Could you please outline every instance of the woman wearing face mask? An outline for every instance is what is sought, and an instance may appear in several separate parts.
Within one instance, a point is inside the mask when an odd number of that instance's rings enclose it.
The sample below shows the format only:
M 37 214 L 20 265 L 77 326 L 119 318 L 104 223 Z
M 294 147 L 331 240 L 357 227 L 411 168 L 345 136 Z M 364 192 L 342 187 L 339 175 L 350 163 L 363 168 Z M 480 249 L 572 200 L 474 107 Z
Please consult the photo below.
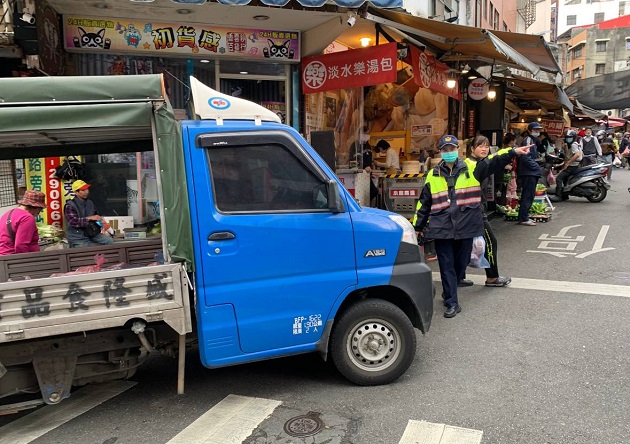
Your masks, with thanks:
M 465 161 L 469 169 L 475 174 L 486 175 L 488 169 L 493 174 L 502 170 L 510 163 L 513 156 L 512 151 L 512 147 L 501 149 L 494 155 L 489 155 L 490 148 L 488 138 L 484 136 L 476 136 L 472 144 L 471 155 Z M 486 248 L 485 255 L 490 267 L 485 269 L 486 277 L 485 286 L 494 287 L 502 287 L 511 283 L 511 278 L 500 276 L 498 271 L 497 252 L 497 240 L 494 234 L 486 214 L 487 204 L 486 197 L 488 193 L 488 179 L 481 180 L 483 221 L 484 225 L 484 237 Z
M 457 295 L 458 282 L 464 279 L 466 267 L 470 261 L 473 238 L 484 234 L 484 226 L 481 206 L 482 194 L 480 182 L 504 167 L 515 154 L 526 154 L 530 147 L 523 147 L 508 150 L 505 154 L 479 162 L 471 169 L 466 162 L 458 158 L 458 148 L 459 142 L 455 136 L 447 135 L 441 138 L 438 143 L 442 161 L 427 173 L 426 181 L 416 208 L 416 214 L 413 221 L 416 231 L 420 232 L 427 228 L 426 237 L 434 240 L 440 271 L 446 309 L 444 316 L 448 318 L 455 317 L 461 310 Z
M 536 161 L 538 154 L 537 145 L 540 134 L 541 126 L 538 122 L 531 122 L 528 126 L 528 136 L 522 140 L 520 146 L 529 146 L 530 150 L 528 154 L 519 159 L 517 167 L 517 179 L 520 183 L 521 189 L 521 197 L 519 205 L 518 223 L 522 225 L 531 226 L 536 226 L 535 222 L 529 218 L 529 211 L 534 200 L 536 184 L 542 175 L 540 167 Z

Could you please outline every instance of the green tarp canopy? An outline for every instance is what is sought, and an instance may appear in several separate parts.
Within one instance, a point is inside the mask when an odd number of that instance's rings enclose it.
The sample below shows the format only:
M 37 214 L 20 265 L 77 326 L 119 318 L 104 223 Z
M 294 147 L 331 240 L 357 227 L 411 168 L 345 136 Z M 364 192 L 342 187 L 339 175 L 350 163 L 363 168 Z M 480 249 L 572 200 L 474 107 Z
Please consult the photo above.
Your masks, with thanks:
M 180 124 L 175 119 L 173 110 L 164 92 L 162 75 L 137 75 L 133 76 L 112 76 L 9 78 L 0 79 L 0 159 L 7 159 L 70 155 L 80 154 L 150 150 L 156 148 L 162 192 L 160 205 L 164 215 L 162 227 L 166 234 L 167 248 L 172 260 L 186 262 L 188 269 L 192 269 L 193 257 L 192 240 Z

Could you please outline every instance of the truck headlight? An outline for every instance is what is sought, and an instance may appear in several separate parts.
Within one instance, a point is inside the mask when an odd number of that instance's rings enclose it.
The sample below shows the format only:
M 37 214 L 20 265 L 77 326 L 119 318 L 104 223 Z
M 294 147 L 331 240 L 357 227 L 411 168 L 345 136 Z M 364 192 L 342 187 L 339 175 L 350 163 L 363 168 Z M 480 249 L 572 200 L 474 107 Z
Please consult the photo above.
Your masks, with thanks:
M 403 232 L 402 238 L 402 242 L 409 243 L 413 245 L 418 245 L 418 242 L 415 230 L 412 224 L 404 217 L 400 215 L 389 215 L 389 218 L 402 228 Z

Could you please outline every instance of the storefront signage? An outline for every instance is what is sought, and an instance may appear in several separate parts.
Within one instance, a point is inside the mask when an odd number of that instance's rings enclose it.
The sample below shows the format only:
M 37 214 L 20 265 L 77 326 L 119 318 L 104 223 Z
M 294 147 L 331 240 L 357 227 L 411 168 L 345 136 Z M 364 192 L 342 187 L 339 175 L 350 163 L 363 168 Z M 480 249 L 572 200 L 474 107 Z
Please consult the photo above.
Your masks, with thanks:
M 331 90 L 353 88 L 395 82 L 397 78 L 396 66 L 397 62 L 397 43 L 389 43 L 383 45 L 316 56 L 308 57 L 302 61 L 302 86 L 305 94 Z
M 450 68 L 437 60 L 431 55 L 411 45 L 412 64 L 414 75 L 414 82 L 421 87 L 449 96 L 458 100 L 462 100 L 459 91 L 459 85 L 451 89 L 446 86 L 447 81 L 449 77 Z
M 470 137 L 474 137 L 476 133 L 476 110 L 474 109 L 469 109 L 468 111 L 467 124 L 467 136 Z
M 542 119 L 541 124 L 546 132 L 552 137 L 556 138 L 558 137 L 562 137 L 564 130 L 564 122 L 561 120 L 556 120 Z
M 41 191 L 46 195 L 46 200 L 47 208 L 38 215 L 37 221 L 45 224 L 52 225 L 63 228 L 64 219 L 63 216 L 63 208 L 68 197 L 72 197 L 71 188 L 71 181 L 64 181 L 55 177 L 55 169 L 62 163 L 62 158 L 58 157 L 49 157 L 47 158 L 31 158 L 26 160 L 26 185 L 27 189 Z
M 300 33 L 296 31 L 257 29 L 239 29 L 192 23 L 183 23 L 179 24 L 154 22 L 137 19 L 114 19 L 64 16 L 64 44 L 68 51 L 106 52 L 111 53 L 129 52 L 149 56 L 160 56 L 164 54 L 206 56 L 215 55 L 257 59 L 269 59 L 273 61 L 289 61 L 298 62 L 300 58 Z
M 468 88 L 468 95 L 471 99 L 476 100 L 480 100 L 484 99 L 487 95 L 489 90 L 489 83 L 483 78 L 478 78 L 470 81 Z
M 417 189 L 390 189 L 389 192 L 389 197 L 392 198 L 413 198 L 415 199 L 419 198 L 419 190 Z
M 429 136 L 433 135 L 433 129 L 432 125 L 426 124 L 422 124 L 424 125 L 412 125 L 411 128 L 411 137 L 414 137 Z

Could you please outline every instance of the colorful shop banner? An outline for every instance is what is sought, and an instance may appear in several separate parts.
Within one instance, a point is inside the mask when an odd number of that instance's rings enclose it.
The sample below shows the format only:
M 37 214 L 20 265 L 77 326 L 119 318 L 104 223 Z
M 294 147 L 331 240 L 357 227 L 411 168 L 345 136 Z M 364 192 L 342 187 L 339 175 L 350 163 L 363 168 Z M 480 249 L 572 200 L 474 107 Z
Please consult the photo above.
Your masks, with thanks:
M 397 51 L 396 42 L 367 48 L 357 49 L 310 57 L 306 57 L 302 62 L 302 86 L 304 94 L 320 92 L 331 90 L 353 88 L 395 82 L 397 78 L 396 66 L 397 62 Z
M 459 90 L 459 81 L 455 87 L 451 89 L 445 85 L 449 77 L 450 68 L 443 63 L 435 59 L 432 55 L 420 50 L 414 46 L 410 46 L 412 62 L 412 66 L 414 75 L 414 82 L 422 88 L 430 89 L 431 91 L 443 94 L 461 101 Z
M 541 124 L 546 132 L 552 137 L 556 138 L 558 137 L 562 137 L 564 132 L 564 121 L 558 120 L 542 119 Z
M 114 19 L 64 16 L 64 44 L 67 51 L 81 51 L 115 53 L 126 52 L 148 56 L 160 56 L 164 54 L 209 56 L 210 55 L 233 56 L 259 59 L 284 60 L 296 62 L 300 61 L 300 33 L 296 31 L 260 29 L 242 29 L 205 24 L 187 23 L 178 24 L 147 21 L 140 19 Z
M 43 192 L 46 196 L 46 200 L 47 208 L 38 215 L 37 222 L 42 222 L 49 225 L 54 225 L 62 229 L 64 223 L 63 208 L 68 197 L 72 197 L 71 185 L 71 181 L 64 181 L 55 177 L 55 171 L 56 167 L 60 166 L 63 158 L 59 157 L 50 157 L 46 158 L 31 158 L 25 160 L 27 189 L 35 190 Z

